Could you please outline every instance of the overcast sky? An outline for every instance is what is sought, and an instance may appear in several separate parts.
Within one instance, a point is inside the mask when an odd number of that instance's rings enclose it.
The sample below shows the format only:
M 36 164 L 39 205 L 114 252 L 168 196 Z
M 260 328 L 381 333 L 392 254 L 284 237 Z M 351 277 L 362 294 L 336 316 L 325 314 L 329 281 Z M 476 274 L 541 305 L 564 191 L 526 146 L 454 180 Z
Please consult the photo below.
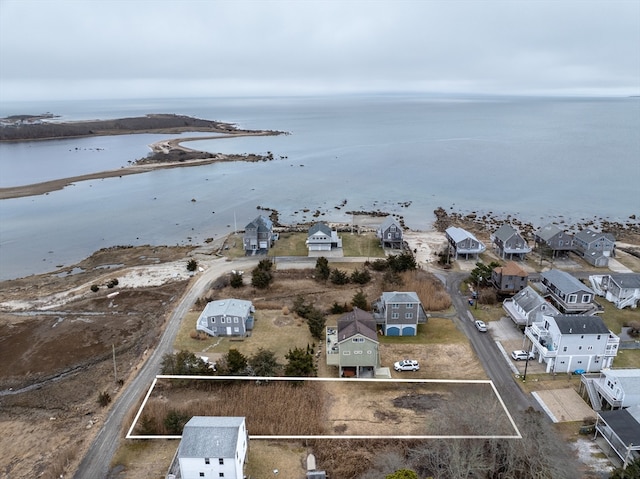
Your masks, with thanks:
M 640 95 L 640 0 L 540 0 L 304 1 L 236 0 L 232 1 L 52 0 L 0 0 L 0 101 L 42 99 L 268 95 L 358 92 L 443 92 L 575 95 Z

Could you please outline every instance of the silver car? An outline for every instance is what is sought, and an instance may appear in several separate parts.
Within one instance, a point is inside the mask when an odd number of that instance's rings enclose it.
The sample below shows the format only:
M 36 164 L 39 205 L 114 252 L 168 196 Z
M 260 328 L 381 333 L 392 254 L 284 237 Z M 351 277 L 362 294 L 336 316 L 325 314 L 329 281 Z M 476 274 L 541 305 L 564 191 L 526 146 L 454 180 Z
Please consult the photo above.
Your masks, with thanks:
M 394 369 L 397 371 L 415 371 L 420 370 L 418 361 L 414 360 L 403 360 L 394 363 Z
M 479 332 L 487 332 L 487 328 L 486 324 L 482 321 L 480 320 L 476 320 L 475 322 L 475 326 Z

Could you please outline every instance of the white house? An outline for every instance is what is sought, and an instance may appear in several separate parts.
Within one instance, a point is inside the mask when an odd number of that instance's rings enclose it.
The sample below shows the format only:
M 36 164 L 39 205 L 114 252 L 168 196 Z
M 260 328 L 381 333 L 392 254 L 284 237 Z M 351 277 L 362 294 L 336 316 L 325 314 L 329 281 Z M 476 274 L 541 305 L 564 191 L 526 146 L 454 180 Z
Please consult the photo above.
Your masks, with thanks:
M 244 475 L 243 471 L 248 445 L 248 435 L 244 417 L 194 416 L 185 425 L 177 454 L 182 479 L 217 479 L 222 478 L 243 479 Z
M 554 316 L 561 313 L 550 303 L 541 296 L 530 286 L 526 286 L 525 288 L 517 293 L 511 298 L 506 298 L 503 302 L 503 308 L 511 319 L 519 326 L 527 326 L 533 323 L 542 321 L 543 314 Z
M 333 230 L 327 225 L 323 223 L 316 223 L 308 230 L 307 245 L 309 251 L 331 251 L 332 248 L 342 248 L 342 240 L 338 237 L 337 231 Z
M 616 306 L 616 308 L 621 309 L 628 307 L 635 309 L 640 301 L 640 274 L 636 273 L 621 273 L 617 274 L 597 275 L 589 276 L 589 280 L 596 294 L 603 297 Z
M 640 405 L 640 369 L 606 369 L 597 374 L 586 374 L 582 376 L 581 381 L 584 388 L 588 394 L 593 410 L 608 409 L 617 409 Z
M 237 299 L 224 299 L 209 302 L 205 307 L 198 319 L 196 325 L 196 330 L 203 331 L 212 336 L 244 336 L 247 332 L 253 328 L 253 323 L 254 319 L 253 314 L 255 310 L 251 302 L 249 301 Z
M 547 363 L 546 372 L 569 373 L 577 371 L 590 372 L 598 372 L 606 368 L 610 368 L 617 353 L 620 341 L 619 337 L 610 331 L 599 316 L 571 315 L 543 315 L 541 321 L 535 322 L 525 329 L 526 336 L 530 339 L 537 354 L 539 363 Z

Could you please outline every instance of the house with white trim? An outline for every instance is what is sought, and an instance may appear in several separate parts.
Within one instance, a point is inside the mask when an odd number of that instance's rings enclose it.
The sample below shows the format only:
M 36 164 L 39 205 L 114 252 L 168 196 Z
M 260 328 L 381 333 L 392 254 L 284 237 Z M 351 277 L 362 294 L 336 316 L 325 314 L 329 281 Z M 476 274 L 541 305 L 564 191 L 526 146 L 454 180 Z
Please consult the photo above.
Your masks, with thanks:
M 609 257 L 615 256 L 615 237 L 609 233 L 597 232 L 589 228 L 587 228 L 574 235 L 574 252 L 590 264 L 597 267 L 604 267 L 608 266 Z
M 540 278 L 543 286 L 545 287 L 547 295 L 558 309 L 565 314 L 583 314 L 597 311 L 597 306 L 592 301 L 595 295 L 594 291 L 589 288 L 576 278 L 568 273 L 557 269 L 542 272 Z
M 546 373 L 572 373 L 576 371 L 589 372 L 598 372 L 606 368 L 610 368 L 619 348 L 620 338 L 608 329 L 601 317 L 596 316 L 577 315 L 543 315 L 542 320 L 534 323 L 525 328 L 525 336 L 531 340 L 533 350 L 537 353 L 538 363 L 546 363 Z
M 209 302 L 202 311 L 196 323 L 196 330 L 205 332 L 212 336 L 245 336 L 247 332 L 253 329 L 254 315 L 255 309 L 251 301 L 236 299 L 224 299 Z
M 198 416 L 193 416 L 184 427 L 177 454 L 182 479 L 216 479 L 223 478 L 244 479 L 244 467 L 248 446 L 249 438 L 244 417 Z
M 403 245 L 403 231 L 399 222 L 390 214 L 377 229 L 376 234 L 380 240 L 382 248 L 402 249 Z
M 596 439 L 599 433 L 606 441 L 622 462 L 623 470 L 630 463 L 640 459 L 640 406 L 635 406 L 626 409 L 609 411 L 601 411 L 597 413 L 596 428 Z
M 271 220 L 261 215 L 260 215 L 244 227 L 246 228 L 243 237 L 243 244 L 245 252 L 249 255 L 258 254 L 267 254 L 269 250 L 273 245 L 275 237 L 273 230 L 273 224 Z
M 640 405 L 640 369 L 630 369 L 604 369 L 598 374 L 584 374 L 581 378 L 581 390 L 584 389 L 588 394 L 593 410 L 610 409 L 617 409 Z
M 337 328 L 327 327 L 327 365 L 339 367 L 339 377 L 374 377 L 376 368 L 380 367 L 379 346 L 376 322 L 371 313 L 355 308 L 354 310 L 340 317 L 337 323 Z
M 479 254 L 483 253 L 487 249 L 484 243 L 476 238 L 473 234 L 459 227 L 451 226 L 445 230 L 445 235 L 451 248 L 453 248 L 455 261 L 460 256 L 464 255 L 465 259 L 469 259 L 469 256 L 477 259 Z
M 557 226 L 553 224 L 547 224 L 534 233 L 534 240 L 539 250 L 549 249 L 553 258 L 567 254 L 574 249 L 574 237 Z
M 342 248 L 342 240 L 338 235 L 336 230 L 332 230 L 327 224 L 320 222 L 310 227 L 308 231 L 308 236 L 306 242 L 309 252 L 316 251 L 330 251 L 334 248 Z
M 526 286 L 525 288 L 517 293 L 513 297 L 504 299 L 502 306 L 506 313 L 518 326 L 523 327 L 527 326 L 533 323 L 542 321 L 542 315 L 554 316 L 561 314 L 550 302 L 546 300 L 530 286 Z
M 640 301 L 640 274 L 636 273 L 614 273 L 616 274 L 598 275 L 593 275 L 589 276 L 589 281 L 596 294 L 604 298 L 615 305 L 619 310 L 628 307 L 635 309 Z
M 493 244 L 495 252 L 503 259 L 514 259 L 514 257 L 521 260 L 525 259 L 526 254 L 530 253 L 532 250 L 520 233 L 512 226 L 508 224 L 504 224 L 497 229 L 490 237 Z
M 373 304 L 373 315 L 377 323 L 382 329 L 384 334 L 388 336 L 415 336 L 417 333 L 417 327 L 418 323 L 427 323 L 427 315 L 418 297 L 417 293 L 413 292 L 383 292 L 381 297 Z

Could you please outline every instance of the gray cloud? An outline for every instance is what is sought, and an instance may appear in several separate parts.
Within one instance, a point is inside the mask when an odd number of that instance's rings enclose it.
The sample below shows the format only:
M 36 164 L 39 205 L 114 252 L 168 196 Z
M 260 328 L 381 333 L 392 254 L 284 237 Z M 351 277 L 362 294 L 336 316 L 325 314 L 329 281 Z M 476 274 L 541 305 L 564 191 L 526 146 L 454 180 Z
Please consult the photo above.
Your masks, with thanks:
M 453 92 L 628 95 L 640 93 L 640 2 L 607 0 L 577 1 L 512 0 L 498 1 L 175 1 L 70 1 L 0 0 L 0 100 L 87 97 L 269 94 L 412 90 Z

